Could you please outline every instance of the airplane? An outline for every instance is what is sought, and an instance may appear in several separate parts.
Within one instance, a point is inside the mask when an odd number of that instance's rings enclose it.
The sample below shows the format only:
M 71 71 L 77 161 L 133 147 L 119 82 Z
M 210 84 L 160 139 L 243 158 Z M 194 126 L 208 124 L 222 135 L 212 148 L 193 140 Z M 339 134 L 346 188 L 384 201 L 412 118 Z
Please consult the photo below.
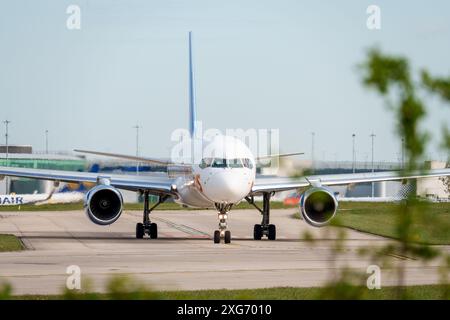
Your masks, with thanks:
M 77 172 L 37 169 L 0 167 L 0 177 L 8 176 L 52 180 L 57 184 L 61 182 L 76 183 L 92 183 L 96 185 L 86 193 L 84 208 L 91 221 L 99 225 L 108 225 L 113 223 L 120 217 L 123 210 L 123 199 L 120 189 L 139 192 L 144 195 L 143 221 L 136 224 L 135 237 L 141 240 L 146 235 L 153 240 L 158 237 L 158 225 L 150 220 L 151 211 L 170 198 L 183 205 L 200 208 L 216 208 L 218 216 L 219 224 L 213 235 L 214 244 L 222 241 L 227 244 L 231 242 L 231 233 L 227 226 L 228 215 L 235 204 L 245 200 L 256 208 L 262 215 L 262 222 L 254 225 L 253 236 L 254 240 L 261 240 L 264 236 L 271 240 L 276 240 L 276 226 L 270 223 L 270 199 L 276 192 L 305 188 L 299 204 L 301 214 L 305 222 L 315 227 L 326 226 L 336 214 L 338 206 L 337 198 L 329 186 L 385 181 L 413 179 L 427 177 L 450 176 L 450 169 L 444 169 L 412 172 L 405 174 L 398 171 L 304 176 L 296 178 L 260 177 L 256 175 L 256 162 L 259 158 L 254 156 L 244 142 L 234 136 L 218 135 L 203 143 L 204 149 L 213 150 L 212 154 L 221 156 L 203 157 L 199 163 L 174 163 L 168 160 L 85 150 L 73 150 L 90 154 L 113 157 L 148 163 L 181 168 L 178 175 L 156 176 L 109 174 L 93 172 Z M 189 132 L 193 142 L 196 135 L 197 125 L 192 55 L 192 33 L 189 33 Z M 150 208 L 149 195 L 158 195 L 158 201 Z M 255 196 L 262 196 L 263 202 L 260 208 L 255 202 Z M 294 154 L 267 155 L 268 158 L 275 156 L 289 156 Z

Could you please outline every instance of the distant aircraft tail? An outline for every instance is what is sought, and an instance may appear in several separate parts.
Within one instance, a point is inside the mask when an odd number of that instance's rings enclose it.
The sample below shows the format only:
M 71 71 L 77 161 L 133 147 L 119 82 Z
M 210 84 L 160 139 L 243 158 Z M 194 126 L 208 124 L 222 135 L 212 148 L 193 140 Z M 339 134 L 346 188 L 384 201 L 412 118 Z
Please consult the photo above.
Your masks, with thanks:
M 194 137 L 196 129 L 196 116 L 195 93 L 194 82 L 193 65 L 192 42 L 192 33 L 190 30 L 189 35 L 189 129 L 191 137 L 192 138 Z
M 94 163 L 94 165 L 93 163 L 89 170 L 89 172 L 98 173 L 100 171 L 100 167 L 98 163 Z

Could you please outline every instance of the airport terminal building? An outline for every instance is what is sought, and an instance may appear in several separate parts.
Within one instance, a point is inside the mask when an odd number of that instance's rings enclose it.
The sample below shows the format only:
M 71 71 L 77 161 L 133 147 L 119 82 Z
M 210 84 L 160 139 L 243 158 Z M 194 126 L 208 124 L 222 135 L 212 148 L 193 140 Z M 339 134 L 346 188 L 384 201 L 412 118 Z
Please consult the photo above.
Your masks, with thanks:
M 0 166 L 7 166 L 27 168 L 44 169 L 79 171 L 84 171 L 88 168 L 88 164 L 85 158 L 81 156 L 75 156 L 67 154 L 47 154 L 33 153 L 32 147 L 27 145 L 23 146 L 12 145 L 8 147 L 8 154 L 5 146 L 0 146 Z M 0 194 L 14 193 L 19 194 L 47 193 L 51 191 L 52 186 L 51 182 L 32 179 L 16 178 L 4 178 L 0 183 Z

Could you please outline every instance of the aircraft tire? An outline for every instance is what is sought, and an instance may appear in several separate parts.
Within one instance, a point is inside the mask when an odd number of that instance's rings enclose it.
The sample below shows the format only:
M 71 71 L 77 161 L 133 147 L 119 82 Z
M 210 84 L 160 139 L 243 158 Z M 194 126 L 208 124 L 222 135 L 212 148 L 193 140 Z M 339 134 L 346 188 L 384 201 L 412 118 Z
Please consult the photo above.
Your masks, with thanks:
M 276 226 L 272 224 L 269 224 L 268 227 L 268 239 L 271 240 L 275 240 L 276 238 Z
M 220 243 L 220 232 L 219 230 L 215 230 L 214 233 L 214 243 L 216 244 Z
M 262 236 L 262 226 L 259 224 L 255 224 L 254 227 L 254 240 L 261 240 Z
M 158 231 L 157 224 L 155 223 L 151 223 L 150 226 L 150 238 L 153 239 L 157 239 L 158 237 Z
M 142 223 L 137 223 L 136 226 L 136 238 L 138 239 L 142 239 L 144 236 L 144 227 Z
M 226 232 L 225 230 L 224 240 L 225 244 L 227 244 L 231 243 L 231 232 L 227 230 Z

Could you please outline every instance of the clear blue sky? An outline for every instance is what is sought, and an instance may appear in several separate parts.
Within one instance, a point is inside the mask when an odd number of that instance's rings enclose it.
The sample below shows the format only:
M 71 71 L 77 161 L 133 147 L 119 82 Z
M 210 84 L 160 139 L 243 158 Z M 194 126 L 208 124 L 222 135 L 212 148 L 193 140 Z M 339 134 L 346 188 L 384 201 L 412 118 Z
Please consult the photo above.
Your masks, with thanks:
M 0 5 L 0 118 L 12 120 L 10 128 L 11 143 L 32 144 L 35 149 L 44 149 L 45 129 L 50 131 L 50 150 L 71 150 L 75 147 L 126 153 L 135 153 L 135 132 L 132 126 L 138 123 L 142 126 L 141 144 L 142 154 L 154 156 L 170 156 L 170 134 L 174 129 L 187 126 L 187 32 L 191 29 L 194 33 L 198 112 L 206 127 L 224 128 L 279 128 L 282 152 L 305 151 L 308 158 L 311 148 L 311 131 L 316 132 L 316 158 L 330 160 L 351 160 L 351 133 L 357 134 L 357 160 L 370 159 L 370 133 L 376 133 L 376 160 L 397 160 L 400 148 L 394 129 L 393 117 L 379 97 L 363 88 L 355 66 L 364 59 L 365 49 L 377 44 L 385 52 L 405 55 L 410 58 L 415 69 L 426 67 L 434 74 L 450 76 L 450 1 L 440 1 L 286 1 L 199 0 L 183 1 L 105 1 L 101 0 L 41 1 L 5 0 Z M 430 110 L 425 125 L 434 138 L 429 149 L 429 157 L 442 158 L 446 156 L 438 147 L 441 124 L 450 125 L 450 107 L 443 105 L 437 98 L 425 97 Z M 381 31 L 369 31 L 366 27 L 366 8 L 370 3 L 381 6 Z M 66 8 L 70 3 L 81 6 L 81 30 L 69 31 L 66 27 Z

